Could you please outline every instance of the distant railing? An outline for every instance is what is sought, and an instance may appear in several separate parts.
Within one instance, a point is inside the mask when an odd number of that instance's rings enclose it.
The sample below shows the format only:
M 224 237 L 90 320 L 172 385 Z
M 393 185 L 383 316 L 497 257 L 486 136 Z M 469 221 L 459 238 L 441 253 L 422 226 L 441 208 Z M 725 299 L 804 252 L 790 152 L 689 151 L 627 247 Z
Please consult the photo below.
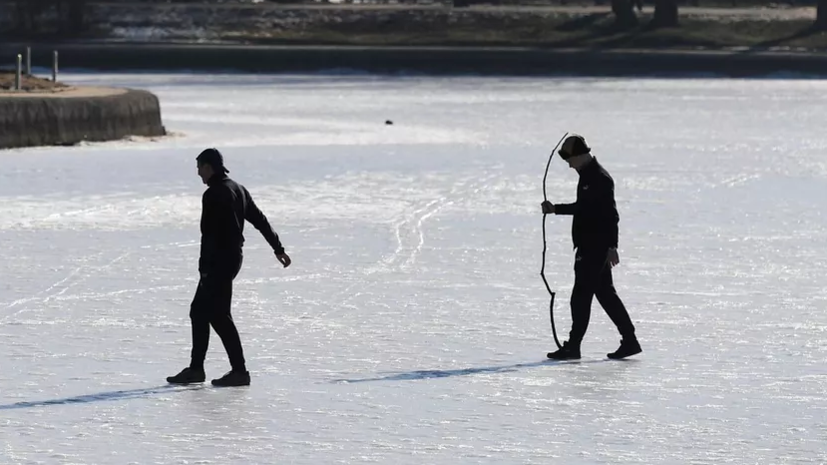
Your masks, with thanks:
M 28 76 L 32 76 L 32 49 L 28 45 L 23 52 L 16 54 L 14 67 L 15 75 L 14 84 L 12 90 L 18 91 L 22 90 L 23 78 Z M 52 51 L 51 76 L 51 80 L 56 83 L 58 78 L 58 51 Z

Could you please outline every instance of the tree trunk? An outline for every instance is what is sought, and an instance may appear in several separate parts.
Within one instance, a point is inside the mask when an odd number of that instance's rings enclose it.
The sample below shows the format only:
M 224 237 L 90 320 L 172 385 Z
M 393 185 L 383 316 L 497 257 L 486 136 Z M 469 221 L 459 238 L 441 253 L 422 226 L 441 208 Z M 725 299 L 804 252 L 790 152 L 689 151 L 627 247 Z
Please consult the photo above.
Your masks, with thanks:
M 85 20 L 85 16 L 86 0 L 70 0 L 68 10 L 68 20 L 69 30 L 74 33 L 80 33 L 84 31 L 86 27 Z
M 633 0 L 611 0 L 612 10 L 615 16 L 615 24 L 622 28 L 628 28 L 636 26 L 638 23 L 638 19 L 633 9 Z
M 57 21 L 57 30 L 61 33 L 67 32 L 68 28 L 68 23 L 65 5 L 65 0 L 54 0 L 55 14 Z
M 655 0 L 655 8 L 653 17 L 650 25 L 656 28 L 663 27 L 677 27 L 679 23 L 678 16 L 678 5 L 677 0 Z
M 15 27 L 18 32 L 30 32 L 36 28 L 34 23 L 33 6 L 28 0 L 17 0 L 15 7 Z
M 24 3 L 20 0 L 14 3 L 14 28 L 15 32 L 21 32 L 26 30 L 24 9 L 25 9 Z
M 36 33 L 41 32 L 40 22 L 42 14 L 52 6 L 54 0 L 17 0 L 16 5 L 16 27 L 18 31 L 30 33 Z
M 817 9 L 817 17 L 814 26 L 818 29 L 822 30 L 827 29 L 827 0 L 818 0 Z

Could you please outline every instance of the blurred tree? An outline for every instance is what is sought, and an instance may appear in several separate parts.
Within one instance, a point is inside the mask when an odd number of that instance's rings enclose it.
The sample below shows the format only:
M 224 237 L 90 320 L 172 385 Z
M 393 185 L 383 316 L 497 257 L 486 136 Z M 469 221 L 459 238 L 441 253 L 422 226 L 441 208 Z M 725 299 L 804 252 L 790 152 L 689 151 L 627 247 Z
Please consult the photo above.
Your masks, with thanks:
M 38 29 L 38 20 L 41 13 L 46 8 L 46 0 L 16 0 L 15 5 L 15 24 L 18 32 L 36 32 Z
M 611 0 L 611 5 L 615 18 L 616 25 L 622 28 L 627 28 L 636 26 L 638 23 L 638 18 L 633 9 L 633 0 Z
M 15 10 L 15 23 L 17 32 L 34 33 L 34 34 L 57 30 L 61 32 L 76 33 L 82 32 L 85 28 L 85 13 L 88 2 L 87 0 L 14 0 Z M 55 22 L 47 22 L 43 20 L 55 18 Z
M 679 25 L 678 14 L 678 5 L 677 0 L 655 0 L 655 8 L 653 17 L 651 23 L 650 23 L 652 27 L 675 27 Z
M 817 17 L 815 23 L 815 27 L 822 30 L 827 29 L 827 0 L 818 0 L 817 7 Z
M 75 33 L 79 33 L 85 30 L 86 26 L 85 21 L 85 14 L 87 2 L 86 0 L 64 0 L 64 2 L 68 2 L 65 18 L 61 13 L 61 23 L 65 25 L 70 32 Z M 59 4 L 62 0 L 58 0 Z

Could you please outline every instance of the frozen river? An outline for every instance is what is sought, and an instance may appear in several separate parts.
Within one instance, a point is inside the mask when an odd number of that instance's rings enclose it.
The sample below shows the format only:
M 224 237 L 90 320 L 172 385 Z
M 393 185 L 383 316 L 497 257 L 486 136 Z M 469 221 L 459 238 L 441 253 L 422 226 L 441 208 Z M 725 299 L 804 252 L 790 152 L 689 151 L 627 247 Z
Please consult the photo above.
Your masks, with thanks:
M 827 80 L 429 78 L 425 77 L 63 74 L 69 83 L 139 87 L 158 94 L 169 138 L 0 152 L 0 248 L 0 463 L 42 464 L 325 464 L 348 463 L 415 464 L 814 464 L 827 462 L 827 279 L 823 273 L 827 262 Z M 598 159 L 614 175 L 620 216 L 620 264 L 614 282 L 635 323 L 644 353 L 622 362 L 605 359 L 621 339 L 596 301 L 580 363 L 548 363 L 544 354 L 554 347 L 548 319 L 548 296 L 540 278 L 542 178 L 549 151 L 566 130 L 584 134 Z M 195 169 L 195 155 L 210 145 L 221 149 L 232 177 L 247 186 L 280 235 L 294 264 L 281 269 L 261 236 L 248 224 L 244 266 L 235 284 L 234 309 L 253 382 L 247 388 L 169 387 L 164 380 L 188 364 L 190 337 L 188 309 L 196 287 L 201 185 Z M 556 315 L 561 340 L 569 330 L 568 301 L 573 280 L 570 217 L 549 217 L 547 277 L 557 296 Z M 577 175 L 556 158 L 549 174 L 548 193 L 553 202 L 573 201 Z M 208 380 L 230 368 L 214 333 L 206 364 Z

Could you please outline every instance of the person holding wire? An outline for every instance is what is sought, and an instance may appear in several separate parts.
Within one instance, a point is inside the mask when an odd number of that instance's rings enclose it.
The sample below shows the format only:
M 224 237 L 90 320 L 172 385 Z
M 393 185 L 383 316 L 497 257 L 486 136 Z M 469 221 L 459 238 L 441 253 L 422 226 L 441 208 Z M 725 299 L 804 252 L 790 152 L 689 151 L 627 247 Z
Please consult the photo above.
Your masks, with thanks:
M 618 229 L 619 217 L 614 196 L 614 182 L 611 176 L 591 153 L 591 149 L 581 135 L 572 134 L 565 139 L 558 153 L 562 159 L 579 173 L 576 202 L 568 204 L 553 204 L 546 200 L 541 203 L 543 214 L 572 215 L 572 236 L 575 252 L 575 281 L 571 298 L 572 327 L 567 341 L 556 351 L 547 354 L 548 358 L 555 360 L 573 360 L 581 358 L 581 343 L 589 324 L 592 300 L 596 298 L 618 330 L 622 338 L 620 346 L 615 352 L 606 355 L 611 359 L 622 359 L 642 352 L 630 317 L 614 286 L 611 269 L 620 263 L 618 252 Z

